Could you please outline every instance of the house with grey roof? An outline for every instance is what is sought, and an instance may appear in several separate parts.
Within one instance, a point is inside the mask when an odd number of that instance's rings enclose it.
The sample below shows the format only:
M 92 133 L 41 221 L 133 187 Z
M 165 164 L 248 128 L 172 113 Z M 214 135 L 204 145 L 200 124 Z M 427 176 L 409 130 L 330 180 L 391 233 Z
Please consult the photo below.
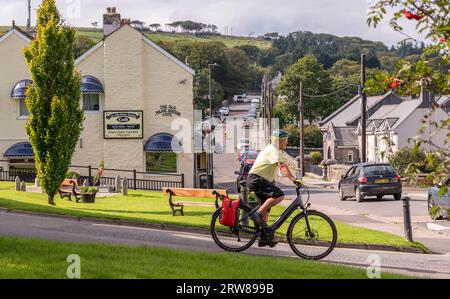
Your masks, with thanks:
M 319 125 L 324 137 L 324 158 L 330 160 L 335 160 L 340 164 L 352 164 L 360 161 L 360 156 L 357 130 L 361 115 L 360 95 L 357 95 L 346 103 L 340 108 L 319 123 Z M 374 114 L 385 105 L 395 105 L 400 103 L 404 100 L 391 91 L 383 95 L 367 97 L 367 113 L 369 117 Z
M 391 104 L 382 106 L 368 118 L 366 127 L 367 149 L 367 158 L 368 162 L 387 162 L 390 156 L 403 147 L 411 145 L 409 141 L 413 138 L 419 137 L 424 140 L 432 141 L 426 145 L 426 150 L 434 150 L 438 147 L 443 147 L 443 145 L 449 130 L 435 132 L 430 128 L 425 129 L 423 133 L 419 131 L 422 126 L 422 121 L 426 115 L 430 114 L 430 109 L 435 102 L 435 97 L 424 89 L 419 99 L 404 99 L 400 104 Z M 431 115 L 431 121 L 438 122 L 448 118 L 448 114 L 442 109 L 436 109 Z M 358 140 L 361 140 L 361 124 L 358 124 L 357 132 Z
M 438 147 L 443 147 L 449 130 L 436 133 L 430 127 L 422 133 L 418 132 L 422 125 L 422 121 L 434 105 L 439 104 L 441 109 L 437 109 L 433 112 L 431 121 L 438 122 L 448 118 L 448 112 L 450 108 L 450 100 L 448 95 L 437 98 L 426 90 L 422 90 L 421 96 L 417 98 L 402 98 L 391 91 L 381 96 L 367 97 L 367 115 L 366 130 L 367 158 L 368 162 L 387 162 L 389 157 L 404 146 L 408 146 L 411 138 L 419 137 L 422 139 L 431 141 L 427 146 L 426 150 L 432 150 Z M 324 137 L 324 156 L 326 160 L 335 160 L 340 164 L 352 164 L 360 161 L 361 128 L 360 97 L 359 95 L 349 101 L 336 111 L 319 123 L 320 128 Z

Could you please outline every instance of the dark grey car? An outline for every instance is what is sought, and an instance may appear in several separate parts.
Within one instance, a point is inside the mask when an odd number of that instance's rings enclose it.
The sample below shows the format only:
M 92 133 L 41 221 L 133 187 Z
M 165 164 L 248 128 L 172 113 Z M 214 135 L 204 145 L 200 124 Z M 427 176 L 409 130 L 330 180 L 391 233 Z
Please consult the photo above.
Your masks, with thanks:
M 450 176 L 435 186 L 431 187 L 428 193 L 428 209 L 430 213 L 431 218 L 437 220 L 442 219 L 444 216 L 449 217 L 450 205 Z M 445 186 L 449 189 L 441 197 L 439 194 L 440 188 Z M 434 207 L 438 207 L 437 209 Z
M 353 165 L 341 179 L 339 182 L 339 196 L 341 201 L 354 196 L 358 202 L 363 201 L 365 196 L 375 196 L 379 199 L 386 195 L 393 195 L 395 200 L 400 200 L 402 192 L 401 178 L 389 164 L 371 163 L 363 163 L 359 164 Z

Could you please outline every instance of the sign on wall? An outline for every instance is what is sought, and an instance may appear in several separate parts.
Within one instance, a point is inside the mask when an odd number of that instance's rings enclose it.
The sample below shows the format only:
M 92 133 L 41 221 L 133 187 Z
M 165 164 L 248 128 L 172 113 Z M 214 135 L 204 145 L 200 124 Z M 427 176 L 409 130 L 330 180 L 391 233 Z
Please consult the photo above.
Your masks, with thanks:
M 104 111 L 104 139 L 143 139 L 143 113 L 142 109 L 137 111 Z
M 173 115 L 180 116 L 181 114 L 181 113 L 177 111 L 177 109 L 175 105 L 160 105 L 160 109 L 154 112 L 157 117 L 159 115 L 165 117 L 172 117 Z

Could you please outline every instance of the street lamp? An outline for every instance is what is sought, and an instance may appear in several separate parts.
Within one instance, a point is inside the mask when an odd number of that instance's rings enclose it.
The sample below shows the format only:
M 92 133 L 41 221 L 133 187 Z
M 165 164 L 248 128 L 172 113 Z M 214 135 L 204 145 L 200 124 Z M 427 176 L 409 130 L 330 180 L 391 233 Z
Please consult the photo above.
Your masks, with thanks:
M 212 80 L 211 76 L 212 72 L 211 67 L 215 67 L 220 65 L 216 63 L 212 64 L 208 64 L 209 74 L 209 127 L 210 131 L 209 140 L 209 151 L 207 154 L 207 159 L 208 165 L 207 169 L 208 175 L 208 188 L 213 190 L 214 186 L 214 180 L 213 159 L 213 155 L 214 153 L 212 143 L 212 130 Z

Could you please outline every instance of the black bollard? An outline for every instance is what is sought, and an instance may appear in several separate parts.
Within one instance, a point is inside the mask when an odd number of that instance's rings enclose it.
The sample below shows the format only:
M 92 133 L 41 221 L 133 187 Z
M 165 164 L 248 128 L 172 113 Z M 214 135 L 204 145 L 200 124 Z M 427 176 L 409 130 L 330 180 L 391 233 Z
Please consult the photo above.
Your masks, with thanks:
M 409 242 L 413 242 L 412 227 L 411 221 L 410 204 L 410 198 L 408 197 L 404 197 L 402 198 L 403 204 L 403 209 L 404 223 L 405 237 Z

